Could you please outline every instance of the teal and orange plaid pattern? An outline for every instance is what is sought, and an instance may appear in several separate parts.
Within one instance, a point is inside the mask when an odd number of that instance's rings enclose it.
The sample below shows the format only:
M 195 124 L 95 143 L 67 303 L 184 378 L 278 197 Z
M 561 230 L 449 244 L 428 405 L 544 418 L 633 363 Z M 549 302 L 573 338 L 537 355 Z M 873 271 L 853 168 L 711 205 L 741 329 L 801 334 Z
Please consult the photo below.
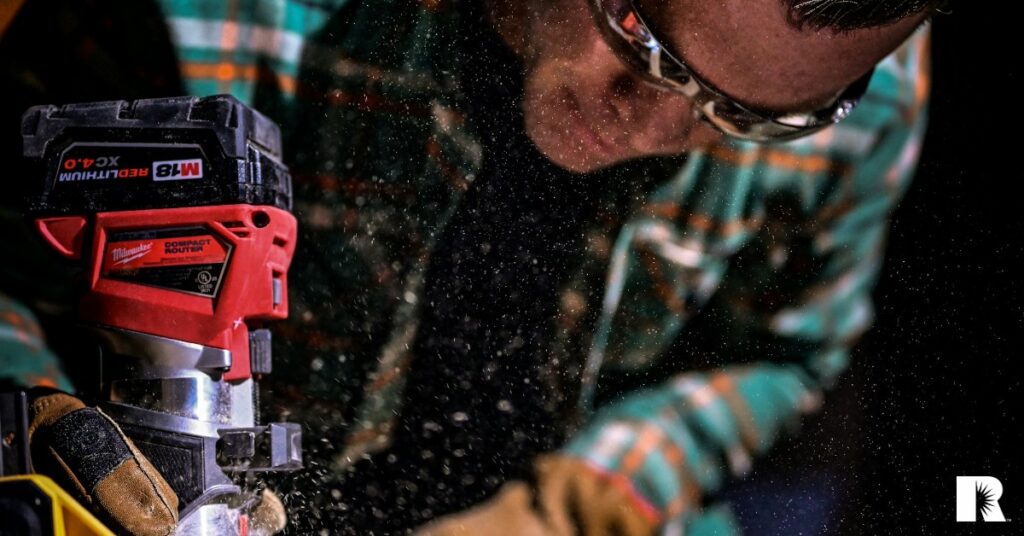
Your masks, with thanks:
M 848 364 L 850 349 L 872 320 L 870 292 L 881 263 L 889 216 L 909 183 L 922 141 L 928 92 L 928 32 L 924 29 L 880 64 L 863 103 L 846 121 L 811 137 L 779 145 L 726 142 L 689 155 L 681 169 L 638 196 L 620 195 L 587 232 L 587 252 L 563 290 L 551 342 L 549 384 L 581 425 L 563 449 L 631 493 L 636 507 L 670 534 L 731 534 L 736 529 L 725 506 L 697 507 L 731 476 L 740 476 L 803 414 L 814 409 Z M 285 386 L 276 390 L 296 417 L 330 438 L 332 430 L 345 430 L 334 466 L 338 470 L 385 446 L 402 402 L 404 377 L 417 327 L 424 270 L 436 241 L 481 165 L 480 145 L 461 114 L 454 56 L 447 46 L 457 32 L 457 1 L 231 0 L 220 2 L 161 0 L 189 93 L 201 95 L 229 92 L 278 119 L 294 154 L 295 206 L 302 235 L 292 278 L 292 320 L 277 331 L 287 355 L 308 356 L 274 372 Z M 643 370 L 656 360 L 687 359 L 666 354 L 698 310 L 726 311 L 718 336 L 736 353 L 721 360 L 741 364 L 685 373 L 598 410 L 591 407 L 599 374 Z M 369 379 L 354 399 L 338 400 L 336 382 Z
M 585 405 L 598 369 L 643 367 L 662 354 L 696 311 L 709 302 L 729 314 L 720 327 L 739 365 L 684 374 L 597 412 L 564 449 L 631 491 L 639 510 L 674 534 L 730 534 L 736 530 L 725 505 L 698 509 L 702 497 L 720 488 L 726 477 L 747 474 L 755 456 L 765 453 L 782 433 L 821 404 L 823 394 L 847 367 L 851 347 L 872 321 L 870 293 L 881 263 L 890 213 L 909 184 L 922 141 L 928 85 L 928 32 L 921 31 L 879 65 L 868 94 L 849 119 L 815 136 L 782 145 L 762 146 L 736 141 L 693 154 L 679 174 L 648 197 L 625 222 L 613 240 L 593 239 L 593 264 L 609 266 L 602 281 L 591 275 L 592 284 L 603 284 L 603 303 L 593 304 L 592 331 L 567 331 L 558 347 L 586 353 L 582 401 Z M 575 288 L 565 292 L 586 297 L 587 291 Z M 578 310 L 579 298 L 562 300 Z
M 42 331 L 34 315 L 28 308 L 0 293 L 0 379 L 13 380 L 24 386 L 42 386 L 58 388 L 68 391 L 74 389 L 68 379 L 62 372 L 59 359 L 47 347 Z

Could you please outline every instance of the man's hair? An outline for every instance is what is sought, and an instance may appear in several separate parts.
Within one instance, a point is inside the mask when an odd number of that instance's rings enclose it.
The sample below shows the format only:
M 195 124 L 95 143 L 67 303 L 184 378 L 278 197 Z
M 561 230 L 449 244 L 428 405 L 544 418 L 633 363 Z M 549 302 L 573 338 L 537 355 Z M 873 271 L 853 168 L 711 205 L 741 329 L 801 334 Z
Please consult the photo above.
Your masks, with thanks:
M 926 10 L 935 10 L 946 4 L 948 0 L 784 0 L 790 11 L 791 18 L 797 26 L 818 29 L 830 29 L 839 32 L 889 24 Z

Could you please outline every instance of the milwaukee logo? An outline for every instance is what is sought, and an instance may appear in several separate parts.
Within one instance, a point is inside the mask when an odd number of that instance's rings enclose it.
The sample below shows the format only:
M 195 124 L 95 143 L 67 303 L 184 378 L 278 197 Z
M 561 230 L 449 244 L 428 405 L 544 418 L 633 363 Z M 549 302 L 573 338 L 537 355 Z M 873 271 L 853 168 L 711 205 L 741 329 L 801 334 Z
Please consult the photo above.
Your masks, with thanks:
M 191 159 L 187 160 L 161 161 L 152 163 L 153 175 L 153 180 L 158 181 L 196 179 L 203 177 L 203 163 L 201 159 Z
M 128 248 L 114 248 L 111 253 L 112 261 L 113 259 L 115 265 L 120 265 L 125 264 L 143 257 L 151 251 L 153 246 L 152 242 L 141 244 Z

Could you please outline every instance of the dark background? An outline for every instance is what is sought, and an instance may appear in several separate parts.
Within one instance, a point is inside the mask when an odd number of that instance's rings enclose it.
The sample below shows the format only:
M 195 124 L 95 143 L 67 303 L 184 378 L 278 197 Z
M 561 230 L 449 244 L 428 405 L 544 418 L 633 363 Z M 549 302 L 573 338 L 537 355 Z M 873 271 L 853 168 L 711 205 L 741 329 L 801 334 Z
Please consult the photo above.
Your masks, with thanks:
M 1024 263 L 1024 221 L 1020 219 L 1016 130 L 1020 128 L 1020 69 L 1010 41 L 1019 31 L 1013 18 L 995 11 L 991 3 L 958 2 L 948 15 L 935 17 L 931 121 L 917 178 L 895 215 L 885 268 L 876 291 L 877 323 L 858 348 L 847 383 L 819 421 L 808 423 L 809 432 L 832 439 L 821 448 L 853 452 L 850 470 L 859 476 L 859 483 L 844 519 L 844 532 L 859 534 L 1018 534 L 1024 519 L 1024 481 L 1021 477 L 1020 425 L 1016 411 L 1022 387 L 1013 362 L 1022 357 L 1020 339 L 1024 321 Z M 134 36 L 99 32 L 99 49 L 118 51 L 109 60 L 127 76 L 98 81 L 85 64 L 90 48 L 80 46 L 84 29 L 103 28 L 100 6 L 127 17 L 146 2 L 85 2 L 98 21 L 94 26 L 88 16 L 60 17 L 61 8 L 35 4 L 39 19 L 65 23 L 37 26 L 32 42 L 53 45 L 19 46 L 9 36 L 0 42 L 0 68 L 9 74 L 28 61 L 53 65 L 68 80 L 90 80 L 89 86 L 57 86 L 47 100 L 58 103 L 68 90 L 83 100 L 136 97 L 177 86 L 175 78 L 159 79 L 156 65 L 172 63 L 171 51 L 156 44 L 148 49 L 103 45 L 107 42 L 132 42 Z M 1000 479 L 1005 489 L 1000 505 L 1010 523 L 994 525 L 955 523 L 955 476 L 986 475 Z M 29 90 L 20 86 L 2 88 L 9 105 L 3 108 L 3 125 L 16 124 Z M 137 37 L 161 35 L 162 28 L 140 25 L 120 27 Z M 18 132 L 5 125 L 1 140 L 6 148 L 16 147 Z M 125 80 L 147 79 L 149 86 L 125 88 Z M 0 268 L 11 287 L 21 284 Z M 10 252 L 0 248 L 5 264 Z
M 1021 80 L 1020 61 L 1009 55 L 1018 24 L 997 12 L 992 3 L 960 2 L 934 21 L 933 93 L 931 120 L 916 181 L 896 212 L 884 271 L 876 291 L 877 320 L 874 328 L 858 348 L 854 372 L 859 388 L 864 433 L 861 495 L 851 519 L 866 534 L 939 534 L 962 533 L 1020 534 L 1024 516 L 1020 420 L 1021 377 L 1014 365 L 1021 357 L 1024 292 L 1024 222 L 1021 218 L 1017 137 L 1015 131 L 1022 117 L 1016 104 Z M 957 475 L 988 475 L 1000 479 L 1005 489 L 1000 504 L 1009 524 L 990 526 L 955 522 L 955 485 Z

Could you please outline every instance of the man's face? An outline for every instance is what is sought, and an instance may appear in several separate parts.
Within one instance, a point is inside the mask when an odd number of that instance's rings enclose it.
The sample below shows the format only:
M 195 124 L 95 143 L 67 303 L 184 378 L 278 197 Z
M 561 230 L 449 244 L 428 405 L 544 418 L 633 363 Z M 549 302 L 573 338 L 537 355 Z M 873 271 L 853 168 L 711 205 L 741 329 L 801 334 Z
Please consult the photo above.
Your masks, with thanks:
M 526 132 L 543 154 L 557 164 L 574 172 L 587 172 L 637 157 L 678 154 L 713 142 L 721 134 L 695 117 L 687 97 L 644 84 L 605 44 L 585 0 L 536 0 L 526 23 L 526 82 L 523 102 Z M 659 34 L 655 36 L 706 81 L 742 104 L 772 111 L 804 111 L 819 108 L 899 45 L 925 17 L 921 14 L 890 25 L 837 34 L 829 30 L 796 29 L 788 22 L 786 9 L 780 0 L 635 0 L 637 9 Z

